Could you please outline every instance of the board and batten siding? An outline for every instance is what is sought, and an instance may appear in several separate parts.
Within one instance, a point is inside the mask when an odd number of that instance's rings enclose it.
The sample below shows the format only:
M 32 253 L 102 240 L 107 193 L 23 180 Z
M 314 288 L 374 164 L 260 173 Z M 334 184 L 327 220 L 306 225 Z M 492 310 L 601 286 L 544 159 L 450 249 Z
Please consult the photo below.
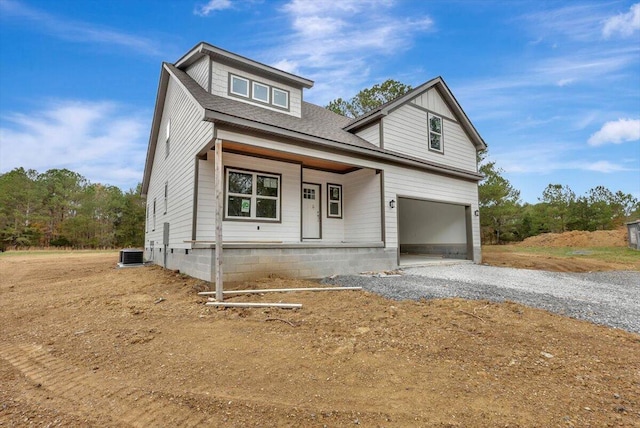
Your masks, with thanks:
M 374 124 L 356 132 L 356 135 L 362 138 L 370 143 L 380 147 L 380 123 L 378 122 Z
M 345 227 L 345 242 L 382 242 L 381 217 L 381 175 L 374 170 L 368 169 L 362 169 L 344 175 L 343 196 Z
M 185 70 L 187 74 L 195 80 L 201 87 L 207 91 L 209 90 L 208 86 L 209 72 L 209 64 L 210 60 L 209 56 L 204 56 L 194 63 L 192 64 Z
M 449 108 L 446 102 L 442 98 L 439 93 L 437 89 L 433 88 L 413 99 L 409 102 L 424 108 L 430 111 L 438 113 L 440 115 L 453 120 L 456 120 L 456 118 Z
M 202 121 L 203 111 L 186 93 L 183 88 L 170 76 L 166 93 L 166 97 L 160 125 L 147 196 L 147 205 L 152 212 L 154 198 L 156 202 L 156 227 L 153 231 L 153 212 L 149 213 L 149 225 L 144 245 L 148 246 L 149 241 L 154 241 L 156 247 L 163 244 L 168 245 L 173 248 L 190 248 L 184 241 L 191 239 L 196 155 L 213 137 L 213 124 Z M 166 127 L 170 119 L 170 145 L 169 155 L 165 157 Z M 170 223 L 170 238 L 168 243 L 163 243 L 163 224 L 166 222 Z M 164 195 L 165 183 L 168 183 L 168 200 L 167 213 L 164 215 Z
M 212 71 L 211 92 L 212 94 L 240 101 L 259 106 L 263 108 L 279 112 L 301 118 L 302 90 L 264 77 L 241 70 L 219 63 L 212 61 Z M 259 102 L 255 102 L 248 98 L 230 96 L 228 91 L 229 81 L 229 74 L 232 74 L 281 89 L 285 90 L 289 92 L 289 111 L 269 106 Z
M 443 142 L 444 154 L 430 151 L 428 147 L 428 132 L 427 111 L 414 107 L 411 103 L 406 103 L 383 118 L 383 131 L 384 149 L 420 158 L 441 164 L 475 172 L 477 171 L 476 156 L 476 149 L 458 122 L 446 118 L 447 112 L 439 111 L 433 112 L 443 117 Z
M 300 242 L 300 212 L 301 208 L 300 195 L 300 164 L 282 162 L 261 158 L 246 156 L 234 153 L 223 152 L 223 166 L 227 168 L 276 174 L 281 174 L 280 190 L 281 194 L 280 217 L 281 222 L 276 222 L 256 220 L 223 220 L 223 241 L 228 242 Z M 203 241 L 214 241 L 215 235 L 214 153 L 209 151 L 208 160 L 201 160 L 199 170 L 197 231 L 196 240 Z

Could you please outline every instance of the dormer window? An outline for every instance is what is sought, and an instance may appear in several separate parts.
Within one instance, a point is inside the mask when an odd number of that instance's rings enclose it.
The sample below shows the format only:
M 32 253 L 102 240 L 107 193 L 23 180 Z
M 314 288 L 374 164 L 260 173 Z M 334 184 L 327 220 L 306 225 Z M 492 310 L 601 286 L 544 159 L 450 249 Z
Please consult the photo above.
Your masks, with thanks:
M 253 82 L 253 88 L 252 98 L 255 100 L 260 101 L 265 103 L 269 103 L 269 86 L 257 82 Z
M 278 109 L 289 111 L 289 91 L 272 86 L 271 85 L 238 76 L 233 74 L 229 74 L 229 88 L 228 93 L 230 96 L 246 98 L 257 103 Z
M 275 88 L 273 88 L 273 104 L 276 106 L 283 108 L 288 109 L 289 105 L 288 100 L 288 92 L 286 91 Z
M 232 94 L 241 96 L 245 97 L 249 97 L 249 80 L 236 76 L 231 75 L 231 84 L 230 91 Z

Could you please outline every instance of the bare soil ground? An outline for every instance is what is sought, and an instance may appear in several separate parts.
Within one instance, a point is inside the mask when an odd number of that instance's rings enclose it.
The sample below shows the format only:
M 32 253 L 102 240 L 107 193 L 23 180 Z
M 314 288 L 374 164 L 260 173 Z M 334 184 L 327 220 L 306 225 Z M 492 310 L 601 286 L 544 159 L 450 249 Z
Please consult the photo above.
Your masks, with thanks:
M 547 233 L 528 238 L 518 244 L 482 246 L 483 263 L 488 265 L 563 272 L 579 272 L 621 270 L 640 270 L 640 252 L 625 248 L 627 244 L 627 232 L 625 227 L 616 230 L 598 231 L 593 232 L 583 231 L 573 231 L 562 233 Z
M 303 303 L 301 310 L 253 309 L 218 310 L 204 305 L 205 299 L 195 294 L 207 284 L 157 267 L 116 269 L 117 253 L 73 253 L 41 255 L 3 255 L 0 259 L 0 426 L 231 426 L 292 426 L 443 427 L 640 426 L 640 336 L 509 303 L 502 304 L 452 299 L 417 302 L 395 302 L 362 291 L 274 294 L 235 297 L 232 301 L 279 301 Z M 316 286 L 313 282 L 273 278 L 228 288 L 270 288 Z

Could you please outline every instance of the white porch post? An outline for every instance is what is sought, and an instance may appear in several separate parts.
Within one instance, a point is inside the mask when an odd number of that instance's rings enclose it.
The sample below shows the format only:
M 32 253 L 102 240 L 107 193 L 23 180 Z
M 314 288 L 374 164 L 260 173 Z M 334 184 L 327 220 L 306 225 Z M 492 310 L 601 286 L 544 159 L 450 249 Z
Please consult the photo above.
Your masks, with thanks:
M 223 244 L 222 227 L 224 199 L 224 193 L 223 189 L 224 183 L 224 179 L 222 157 L 222 139 L 215 139 L 215 198 L 216 202 L 215 219 L 215 275 L 216 299 L 219 303 L 223 301 L 223 279 L 222 262 Z

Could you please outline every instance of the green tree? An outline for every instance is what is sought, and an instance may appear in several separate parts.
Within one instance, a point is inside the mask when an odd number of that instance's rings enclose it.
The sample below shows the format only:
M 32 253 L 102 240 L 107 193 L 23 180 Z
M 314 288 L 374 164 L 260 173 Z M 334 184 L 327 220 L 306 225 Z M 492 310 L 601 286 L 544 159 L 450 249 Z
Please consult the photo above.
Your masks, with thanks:
M 555 184 L 549 184 L 542 194 L 540 200 L 546 204 L 546 214 L 549 223 L 549 227 L 552 232 L 557 232 L 561 233 L 567 230 L 566 228 L 571 205 L 575 201 L 576 195 L 567 185 Z
M 603 186 L 597 186 L 589 190 L 587 199 L 590 207 L 590 213 L 591 217 L 590 224 L 590 230 L 608 230 L 614 228 L 614 223 L 613 219 L 614 215 L 614 209 L 613 205 L 614 199 L 614 194 L 608 189 Z
M 121 215 L 116 223 L 116 244 L 121 247 L 144 247 L 144 227 L 146 211 L 145 202 L 141 195 L 142 184 L 140 182 L 135 189 L 131 189 L 124 194 Z
M 355 95 L 351 100 L 347 101 L 340 98 L 330 101 L 326 108 L 338 114 L 345 116 L 354 118 L 365 114 L 398 97 L 403 95 L 411 90 L 411 86 L 392 79 L 389 79 L 384 82 L 362 90 Z
M 78 210 L 83 189 L 87 186 L 87 180 L 79 174 L 66 169 L 51 169 L 40 175 L 38 179 L 46 191 L 43 204 L 47 211 L 48 221 L 47 227 L 45 231 L 44 244 L 46 245 L 62 237 L 62 224 L 67 220 L 76 216 Z
M 41 211 L 43 190 L 39 184 L 37 171 L 17 168 L 0 176 L 0 248 L 4 249 L 7 246 L 22 246 L 37 245 L 41 234 L 40 228 L 42 220 Z
M 495 166 L 495 162 L 483 162 L 479 169 L 484 178 L 478 186 L 480 214 L 480 221 L 483 233 L 483 237 L 488 238 L 493 242 L 498 244 L 502 242 L 507 238 L 513 239 L 513 235 L 517 230 L 517 218 L 520 208 L 519 204 L 520 192 L 513 187 L 508 180 L 501 175 L 503 171 Z M 480 154 L 478 159 L 483 160 L 484 154 Z

